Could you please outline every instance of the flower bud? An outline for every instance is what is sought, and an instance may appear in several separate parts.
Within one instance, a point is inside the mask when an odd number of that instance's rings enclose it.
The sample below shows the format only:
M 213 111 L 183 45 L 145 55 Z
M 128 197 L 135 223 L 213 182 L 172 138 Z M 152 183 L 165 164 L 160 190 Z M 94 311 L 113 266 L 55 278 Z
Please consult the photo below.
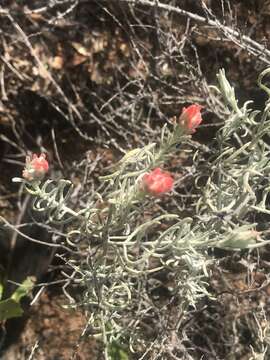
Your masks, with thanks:
M 140 187 L 141 190 L 149 194 L 157 197 L 163 194 L 172 190 L 174 181 L 170 173 L 164 171 L 159 168 L 157 168 L 148 173 L 147 173 L 141 178 Z
M 220 69 L 218 75 L 217 73 L 217 78 L 219 82 L 219 87 L 223 97 L 229 102 L 236 102 L 234 89 L 230 84 L 226 77 L 224 69 Z
M 184 130 L 187 134 L 191 134 L 195 132 L 197 127 L 199 126 L 202 121 L 201 113 L 200 112 L 202 108 L 200 105 L 194 104 L 187 107 L 188 108 L 183 108 L 182 113 L 179 118 L 178 123 L 180 127 L 184 129 Z
M 34 181 L 38 180 L 38 181 L 42 180 L 49 169 L 49 165 L 47 159 L 46 161 L 46 156 L 43 152 L 40 156 L 35 155 L 37 154 L 32 154 L 28 156 L 26 156 L 26 164 L 22 174 L 23 178 L 27 180 L 28 181 Z
M 257 231 L 253 230 L 234 230 L 223 240 L 217 245 L 222 248 L 239 249 L 247 249 L 252 245 L 256 244 L 259 237 L 259 233 Z

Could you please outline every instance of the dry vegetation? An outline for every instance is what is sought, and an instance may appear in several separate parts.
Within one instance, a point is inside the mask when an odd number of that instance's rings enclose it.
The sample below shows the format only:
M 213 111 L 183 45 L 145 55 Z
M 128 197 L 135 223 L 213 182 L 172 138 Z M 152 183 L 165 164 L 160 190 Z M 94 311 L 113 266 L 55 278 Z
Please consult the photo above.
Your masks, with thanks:
M 148 212 L 162 213 L 176 208 L 182 212 L 192 214 L 187 183 L 191 185 L 198 169 L 211 153 L 209 145 L 226 117 L 224 105 L 208 85 L 216 83 L 216 72 L 223 66 L 241 101 L 253 99 L 255 108 L 261 109 L 265 97 L 254 85 L 261 70 L 270 65 L 270 2 L 261 0 L 238 1 L 234 0 L 136 0 L 2 0 L 0 7 L 0 162 L 1 180 L 0 210 L 2 216 L 18 226 L 31 238 L 54 243 L 61 237 L 61 231 L 48 234 L 49 225 L 42 226 L 42 218 L 34 218 L 29 211 L 29 197 L 23 195 L 9 179 L 21 173 L 27 150 L 48 152 L 54 178 L 68 178 L 76 185 L 72 201 L 74 206 L 85 202 L 101 174 L 128 150 L 155 140 L 163 124 L 179 114 L 181 108 L 186 104 L 197 103 L 204 106 L 204 123 L 193 138 L 188 150 L 203 149 L 195 167 L 183 153 L 178 154 L 181 158 L 181 166 L 173 159 L 168 167 L 184 180 L 178 182 L 174 196 L 157 203 L 154 210 L 149 207 Z M 209 291 L 214 299 L 202 298 L 176 333 L 174 326 L 175 315 L 173 303 L 166 323 L 160 323 L 158 331 L 151 332 L 151 327 L 144 329 L 146 336 L 153 337 L 152 347 L 144 354 L 134 355 L 132 359 L 244 360 L 269 359 L 270 286 L 268 276 L 270 264 L 268 246 L 257 251 L 236 253 L 220 250 L 211 250 L 218 260 L 211 270 Z M 0 231 L 0 265 L 9 280 L 20 282 L 28 275 L 36 275 L 39 284 L 30 305 L 25 303 L 25 318 L 3 324 L 1 336 L 4 360 L 23 359 L 102 359 L 99 347 L 87 338 L 87 320 L 83 313 L 67 313 L 60 307 L 67 302 L 60 292 L 66 267 L 62 259 L 66 249 L 46 247 L 31 242 L 2 227 Z M 162 273 L 155 288 L 156 308 L 162 311 L 162 301 L 167 299 L 168 278 Z M 14 285 L 10 283 L 7 293 L 11 292 Z

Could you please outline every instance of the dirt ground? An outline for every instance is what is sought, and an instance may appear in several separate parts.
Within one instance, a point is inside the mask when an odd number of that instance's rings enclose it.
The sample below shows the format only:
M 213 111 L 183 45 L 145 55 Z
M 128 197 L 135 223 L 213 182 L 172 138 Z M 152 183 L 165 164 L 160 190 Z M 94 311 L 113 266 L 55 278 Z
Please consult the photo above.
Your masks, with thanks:
M 54 176 L 69 178 L 79 187 L 84 174 L 78 163 L 91 161 L 90 174 L 93 184 L 102 170 L 113 163 L 127 149 L 144 144 L 155 138 L 155 130 L 163 120 L 178 114 L 181 105 L 197 100 L 205 106 L 206 126 L 201 128 L 195 136 L 196 141 L 205 145 L 213 138 L 222 118 L 217 104 L 210 102 L 205 84 L 214 84 L 218 69 L 224 67 L 241 101 L 251 98 L 259 110 L 266 98 L 256 87 L 257 76 L 268 64 L 259 56 L 255 56 L 245 47 L 241 48 L 217 29 L 184 16 L 169 15 L 142 5 L 130 11 L 129 5 L 114 1 L 62 1 L 2 0 L 0 6 L 0 165 L 1 178 L 0 189 L 0 214 L 11 222 L 19 224 L 31 221 L 27 203 L 24 213 L 21 206 L 25 201 L 16 184 L 11 184 L 11 178 L 21 173 L 26 150 L 47 149 Z M 193 342 L 193 359 L 225 360 L 250 360 L 253 352 L 261 352 L 265 344 L 257 339 L 258 332 L 266 328 L 270 313 L 270 289 L 269 284 L 270 246 L 252 254 L 221 251 L 214 254 L 219 260 L 219 267 L 213 269 L 210 285 L 215 300 L 203 300 L 191 317 L 186 330 Z M 59 286 L 45 286 L 30 307 L 31 298 L 24 303 L 25 313 L 24 318 L 10 320 L 3 325 L 3 347 L 1 360 L 36 360 L 103 359 L 100 345 L 86 335 L 87 318 L 83 312 L 62 308 L 68 303 Z M 9 279 L 20 283 L 27 275 L 35 275 L 39 282 L 61 280 L 62 264 L 54 263 L 55 252 L 29 243 L 18 237 L 15 246 L 11 246 L 12 233 L 0 228 L 0 262 Z M 216 17 L 267 48 L 270 38 L 270 3 L 266 1 L 211 1 L 204 1 Z M 172 48 L 166 49 L 168 39 L 165 31 L 171 32 L 180 44 L 188 27 L 190 32 L 185 47 L 183 65 Z M 180 1 L 163 1 L 201 16 L 206 15 L 199 1 L 186 0 Z M 26 228 L 31 236 L 50 241 L 48 233 L 38 226 Z M 165 71 L 173 78 L 180 70 L 182 85 L 162 82 L 159 77 Z M 147 118 L 148 124 L 140 123 L 140 118 Z M 170 69 L 170 61 L 176 63 Z M 7 293 L 13 289 L 10 284 Z M 167 59 L 169 52 L 172 60 Z
M 30 308 L 25 318 L 13 320 L 8 326 L 7 332 L 16 330 L 17 334 L 12 334 L 11 344 L 8 349 L 1 358 L 4 360 L 12 359 L 16 360 L 24 359 L 28 359 L 32 353 L 33 358 L 41 360 L 52 359 L 76 359 L 81 360 L 101 358 L 101 348 L 96 345 L 95 341 L 91 340 L 86 336 L 82 336 L 82 331 L 85 327 L 87 323 L 87 319 L 80 313 L 73 310 L 64 310 L 62 306 L 66 305 L 66 300 L 62 294 L 57 294 L 45 291 L 39 298 L 37 303 Z

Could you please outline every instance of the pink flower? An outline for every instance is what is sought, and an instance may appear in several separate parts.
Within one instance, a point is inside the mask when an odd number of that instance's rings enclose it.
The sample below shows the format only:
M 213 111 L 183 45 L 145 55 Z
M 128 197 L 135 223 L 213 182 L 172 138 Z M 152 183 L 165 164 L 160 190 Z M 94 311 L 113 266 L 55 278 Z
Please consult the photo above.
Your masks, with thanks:
M 195 132 L 197 127 L 199 126 L 202 121 L 201 113 L 200 112 L 202 108 L 202 106 L 195 104 L 191 105 L 186 108 L 183 108 L 182 113 L 179 118 L 178 124 L 183 128 L 185 129 L 186 133 L 191 134 Z
M 141 189 L 146 192 L 154 196 L 159 196 L 163 194 L 172 190 L 174 181 L 170 173 L 163 171 L 159 168 L 157 168 L 148 173 L 147 173 L 142 177 L 141 182 Z
M 45 175 L 48 171 L 49 169 L 49 165 L 47 159 L 46 161 L 46 156 L 43 152 L 39 157 L 35 154 L 31 154 L 30 156 L 26 156 L 26 163 L 22 176 L 28 181 L 38 180 L 42 180 Z

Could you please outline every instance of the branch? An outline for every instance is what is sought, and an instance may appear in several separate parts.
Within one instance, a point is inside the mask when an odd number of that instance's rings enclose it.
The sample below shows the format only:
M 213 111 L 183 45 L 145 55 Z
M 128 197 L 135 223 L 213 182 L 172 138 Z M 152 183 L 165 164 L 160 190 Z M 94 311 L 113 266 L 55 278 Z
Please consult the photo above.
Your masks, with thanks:
M 253 55 L 261 58 L 259 59 L 270 66 L 270 51 L 264 46 L 245 35 L 242 35 L 239 31 L 232 29 L 232 28 L 221 23 L 217 18 L 213 19 L 206 18 L 202 16 L 193 13 L 172 5 L 165 4 L 161 2 L 152 0 L 120 0 L 121 2 L 128 3 L 134 5 L 142 5 L 151 7 L 155 7 L 159 9 L 167 11 L 172 12 L 181 16 L 184 16 L 201 23 L 209 25 L 218 29 L 231 41 L 237 44 L 241 48 L 246 50 Z

